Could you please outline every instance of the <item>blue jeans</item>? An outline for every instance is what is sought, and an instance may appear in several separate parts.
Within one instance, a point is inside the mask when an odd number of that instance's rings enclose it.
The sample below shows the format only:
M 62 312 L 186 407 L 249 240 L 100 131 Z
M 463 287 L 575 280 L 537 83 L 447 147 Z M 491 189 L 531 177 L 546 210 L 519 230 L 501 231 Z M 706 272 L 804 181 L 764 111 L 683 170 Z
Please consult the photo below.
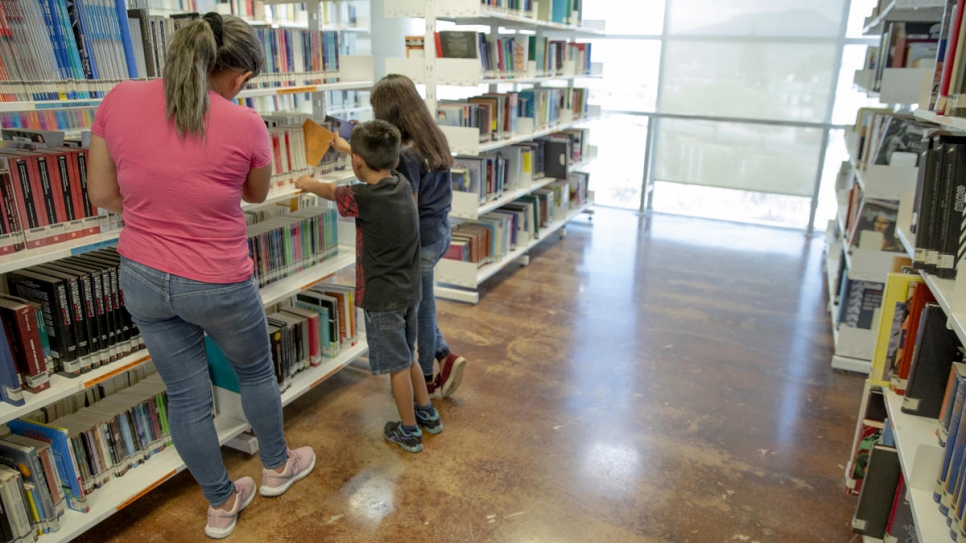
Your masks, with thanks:
M 434 292 L 434 269 L 436 265 L 449 248 L 451 241 L 451 228 L 446 218 L 439 227 L 440 238 L 432 244 L 421 246 L 421 271 L 422 297 L 417 312 L 418 361 L 424 375 L 429 379 L 433 374 L 434 360 L 449 355 L 449 348 L 438 326 L 436 318 L 436 306 Z
M 416 327 L 416 307 L 411 307 L 407 309 L 381 312 L 364 311 L 366 322 L 366 334 L 369 351 L 370 370 L 373 375 L 391 374 L 410 369 L 412 365 L 416 349 L 417 332 Z
M 169 274 L 122 257 L 120 280 L 127 308 L 139 328 L 151 357 L 167 388 L 169 403 L 169 424 L 173 443 L 210 504 L 217 507 L 229 498 L 234 488 L 223 461 L 212 414 L 212 396 L 204 340 L 205 332 L 222 349 L 238 378 L 244 413 L 259 441 L 259 452 L 263 465 L 271 470 L 287 463 L 287 448 L 284 436 L 281 400 L 272 362 L 266 316 L 254 279 L 232 284 L 208 284 Z

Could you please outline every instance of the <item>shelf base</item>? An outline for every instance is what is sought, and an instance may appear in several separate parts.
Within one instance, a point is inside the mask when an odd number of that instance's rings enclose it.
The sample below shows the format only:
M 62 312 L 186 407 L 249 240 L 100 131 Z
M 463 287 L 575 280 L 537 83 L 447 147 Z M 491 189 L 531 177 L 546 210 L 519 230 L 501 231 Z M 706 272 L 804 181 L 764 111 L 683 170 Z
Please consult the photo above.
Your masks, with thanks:
M 835 369 L 865 374 L 869 374 L 871 370 L 871 361 L 860 359 L 836 355 L 833 355 L 831 363 L 832 368 Z

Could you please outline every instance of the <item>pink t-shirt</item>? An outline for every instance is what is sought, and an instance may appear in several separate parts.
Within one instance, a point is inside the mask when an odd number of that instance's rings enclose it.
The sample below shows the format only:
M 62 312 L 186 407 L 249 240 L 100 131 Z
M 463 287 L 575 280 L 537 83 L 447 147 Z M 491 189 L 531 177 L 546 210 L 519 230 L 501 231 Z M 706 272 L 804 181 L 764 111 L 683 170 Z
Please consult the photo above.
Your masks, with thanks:
M 162 80 L 145 82 L 125 81 L 116 86 L 105 98 L 97 111 L 92 133 L 104 138 L 117 168 L 117 177 L 123 201 L 124 224 L 117 250 L 126 257 L 152 268 L 198 281 L 223 284 L 243 281 L 252 275 L 253 266 L 248 251 L 244 214 L 240 206 L 242 189 L 250 170 L 270 164 L 272 153 L 271 143 L 265 124 L 255 111 L 229 101 L 209 90 L 210 107 L 205 138 L 179 138 L 173 123 L 165 118 L 165 100 Z

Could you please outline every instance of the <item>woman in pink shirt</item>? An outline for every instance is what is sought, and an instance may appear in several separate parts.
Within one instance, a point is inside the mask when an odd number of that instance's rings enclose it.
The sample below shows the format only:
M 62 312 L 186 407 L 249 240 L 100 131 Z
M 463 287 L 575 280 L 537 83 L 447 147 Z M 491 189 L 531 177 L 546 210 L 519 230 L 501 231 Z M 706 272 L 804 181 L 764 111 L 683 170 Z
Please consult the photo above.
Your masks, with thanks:
M 222 349 L 238 378 L 244 412 L 259 441 L 259 453 L 264 467 L 260 494 L 277 497 L 315 468 L 315 454 L 309 446 L 290 450 L 285 442 L 279 389 L 274 372 L 265 313 L 253 273 L 240 201 L 263 203 L 268 192 L 272 151 L 266 126 L 256 112 L 231 102 L 248 80 L 258 74 L 264 61 L 261 45 L 250 27 L 238 18 L 210 13 L 178 30 L 170 43 L 161 81 L 123 81 L 106 96 L 96 114 L 90 146 L 89 196 L 93 204 L 122 215 L 125 223 L 117 249 L 122 256 L 121 282 L 126 304 L 167 387 L 172 441 L 209 502 L 207 536 L 225 538 L 235 527 L 237 514 L 254 499 L 255 481 L 247 476 L 232 483 L 223 462 L 211 411 L 212 401 L 204 340 L 205 333 Z

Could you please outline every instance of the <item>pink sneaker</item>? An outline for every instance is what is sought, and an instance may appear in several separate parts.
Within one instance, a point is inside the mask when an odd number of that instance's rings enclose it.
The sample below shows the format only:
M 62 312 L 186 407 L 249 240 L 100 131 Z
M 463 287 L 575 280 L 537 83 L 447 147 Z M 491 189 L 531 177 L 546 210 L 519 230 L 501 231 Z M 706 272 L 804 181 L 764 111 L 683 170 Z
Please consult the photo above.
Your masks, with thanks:
M 444 359 L 440 363 L 441 393 L 442 398 L 448 398 L 456 391 L 460 384 L 463 376 L 466 362 L 465 358 L 456 354 L 451 353 Z
M 252 477 L 244 477 L 234 482 L 236 494 L 236 500 L 233 509 L 229 511 L 208 507 L 208 519 L 205 532 L 208 537 L 216 539 L 221 539 L 230 535 L 235 528 L 238 514 L 250 504 L 254 498 L 256 485 Z
M 309 475 L 315 466 L 316 460 L 315 454 L 311 447 L 306 446 L 294 450 L 288 449 L 288 460 L 282 475 L 271 469 L 262 469 L 262 483 L 259 491 L 262 496 L 269 497 L 279 496 L 285 492 L 296 482 Z

